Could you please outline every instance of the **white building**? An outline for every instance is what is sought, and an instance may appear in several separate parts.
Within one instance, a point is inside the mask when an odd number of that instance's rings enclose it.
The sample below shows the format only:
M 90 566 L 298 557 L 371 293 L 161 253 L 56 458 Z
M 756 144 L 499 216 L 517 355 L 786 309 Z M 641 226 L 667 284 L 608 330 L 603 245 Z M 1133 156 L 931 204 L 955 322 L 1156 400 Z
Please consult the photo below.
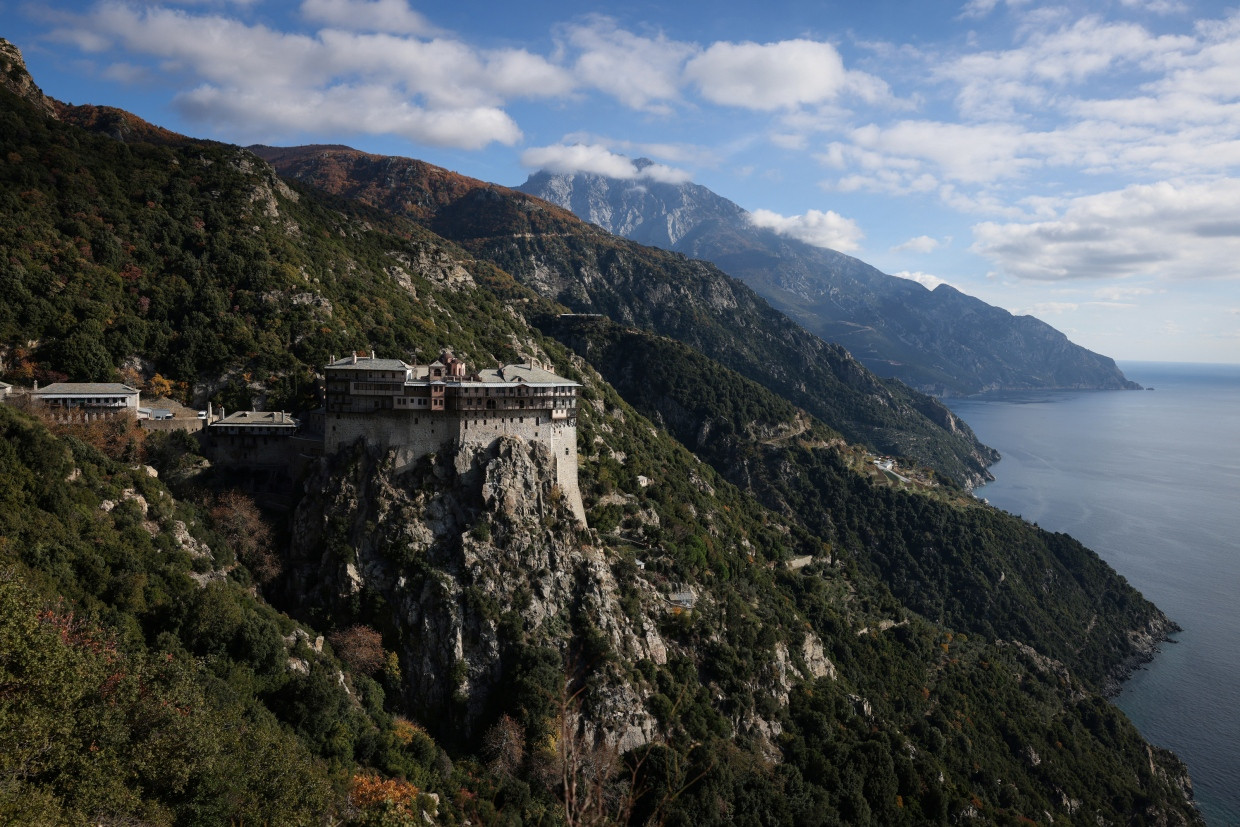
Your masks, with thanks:
M 136 389 L 120 383 L 54 383 L 42 388 L 36 388 L 31 392 L 34 399 L 60 414 L 90 418 L 127 414 L 136 416 L 138 412 L 140 392 Z

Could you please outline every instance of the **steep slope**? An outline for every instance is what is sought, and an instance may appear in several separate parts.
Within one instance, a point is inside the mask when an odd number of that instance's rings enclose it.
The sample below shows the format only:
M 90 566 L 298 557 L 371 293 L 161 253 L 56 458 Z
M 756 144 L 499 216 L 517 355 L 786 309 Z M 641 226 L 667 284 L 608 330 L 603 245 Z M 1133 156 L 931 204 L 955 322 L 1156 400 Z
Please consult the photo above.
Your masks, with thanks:
M 451 344 L 465 357 L 517 360 L 515 320 L 501 297 L 507 289 L 530 295 L 486 263 L 466 263 L 440 239 L 413 223 L 357 208 L 341 210 L 321 199 L 302 197 L 246 150 L 212 142 L 176 141 L 152 127 L 127 126 L 132 143 L 117 141 L 118 124 L 133 124 L 133 117 L 90 118 L 101 134 L 38 115 L 2 90 L 0 142 L 8 162 L 0 170 L 0 245 L 6 274 L 0 282 L 0 353 L 11 381 L 108 380 L 125 364 L 135 382 L 175 376 L 177 395 L 202 407 L 208 399 L 229 408 L 301 409 L 314 407 L 316 375 L 332 355 L 379 347 L 406 358 Z
M 582 219 L 634 240 L 708 260 L 743 281 L 809 331 L 842 345 L 878 375 L 894 377 L 919 390 L 936 395 L 968 394 L 993 389 L 1063 388 L 1134 389 L 1112 360 L 1071 343 L 1061 332 L 1031 316 L 1015 316 L 942 284 L 931 291 L 914 282 L 887 275 L 855 258 L 784 237 L 753 225 L 744 209 L 699 185 L 624 181 L 591 174 L 554 174 L 539 171 L 518 189 L 572 210 Z
M 443 755 L 430 740 L 405 737 L 382 707 L 384 690 L 377 682 L 341 662 L 320 635 L 255 597 L 247 570 L 235 560 L 227 525 L 237 514 L 230 505 L 209 509 L 179 500 L 146 469 L 104 454 L 87 441 L 103 427 L 64 427 L 55 436 L 36 418 L 0 404 L 0 779 L 0 820 L 15 824 L 320 823 L 325 815 L 353 820 L 378 813 L 346 798 L 350 784 L 377 771 L 447 786 L 431 769 Z M 247 522 L 251 535 L 264 526 Z
M 282 173 L 338 194 L 417 219 L 431 229 L 508 272 L 539 293 L 581 313 L 599 313 L 682 340 L 709 357 L 766 386 L 829 423 L 851 440 L 864 442 L 880 452 L 908 456 L 970 487 L 990 478 L 986 468 L 998 455 L 978 442 L 968 427 L 934 399 L 907 389 L 903 384 L 879 380 L 844 350 L 807 333 L 743 285 L 708 264 L 633 243 L 586 225 L 567 212 L 525 195 L 455 175 L 417 161 L 327 147 L 276 149 L 256 147 L 255 151 L 272 161 Z
M 1144 746 L 1116 710 L 1095 694 L 1097 683 L 1022 640 L 1042 616 L 1020 628 L 997 615 L 995 623 L 1021 636 L 990 638 L 996 628 L 965 634 L 907 610 L 856 562 L 893 535 L 840 534 L 831 548 L 803 528 L 761 508 L 631 408 L 576 359 L 587 392 L 580 432 L 589 454 L 582 482 L 593 522 L 608 533 L 573 539 L 565 514 L 538 505 L 551 481 L 515 443 L 486 456 L 440 456 L 407 475 L 384 470 L 384 456 L 362 453 L 337 457 L 329 473 L 311 482 L 301 509 L 311 530 L 293 548 L 296 576 L 316 585 L 303 598 L 314 606 L 353 605 L 373 624 L 398 626 L 407 698 L 433 731 L 455 739 L 486 729 L 497 713 L 510 715 L 531 751 L 553 734 L 590 763 L 637 783 L 606 792 L 635 823 L 726 824 L 763 814 L 772 823 L 948 823 L 971 815 L 989 824 L 1134 814 L 1171 824 L 1197 823 L 1180 790 L 1184 773 L 1169 755 Z M 1029 555 L 1030 576 L 1080 588 L 1087 616 L 1096 613 L 1100 586 L 1127 606 L 1109 617 L 1120 631 L 1134 618 L 1162 618 L 1104 567 L 1069 575 L 1073 562 Z M 872 511 L 844 485 L 830 512 L 854 526 L 911 518 L 919 508 L 915 497 L 892 511 Z M 1111 662 L 1111 631 L 1053 644 L 1084 671 L 1094 657 Z M 1007 516 L 966 530 L 990 551 L 1036 530 Z M 958 589 L 1004 600 L 991 578 L 972 576 Z M 973 542 L 962 536 L 944 536 L 942 557 L 949 562 Z M 513 497 L 492 484 L 502 476 L 518 483 Z M 1055 611 L 1080 612 L 1054 593 Z M 631 747 L 625 764 L 608 746 Z M 548 356 L 563 365 L 565 355 L 548 343 Z M 805 556 L 811 565 L 795 569 L 782 564 Z M 508 789 L 495 805 L 515 806 Z M 530 459 L 530 472 L 508 476 Z
M 872 458 L 849 452 L 837 434 L 773 394 L 674 341 L 600 320 L 545 318 L 540 324 L 583 356 L 642 414 L 660 423 L 725 478 L 828 544 L 833 561 L 877 576 L 905 607 L 960 631 L 993 639 L 1019 639 L 1065 663 L 1096 686 L 1114 688 L 1133 666 L 1148 658 L 1175 625 L 1126 588 L 1110 591 L 1117 575 L 1097 556 L 1067 536 L 1048 533 L 949 489 L 912 483 L 891 485 L 880 475 L 866 476 Z M 1113 613 L 1103 623 L 1093 622 L 1099 594 L 1106 594 Z M 1048 583 L 1056 590 L 1055 608 L 1049 612 L 1041 596 Z

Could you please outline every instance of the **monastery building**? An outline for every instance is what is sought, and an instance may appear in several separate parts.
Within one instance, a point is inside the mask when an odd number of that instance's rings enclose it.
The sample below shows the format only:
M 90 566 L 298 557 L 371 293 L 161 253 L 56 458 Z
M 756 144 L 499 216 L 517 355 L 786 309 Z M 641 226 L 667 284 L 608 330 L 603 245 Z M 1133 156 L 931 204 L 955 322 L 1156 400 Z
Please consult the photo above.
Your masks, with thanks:
M 556 461 L 556 482 L 579 520 L 586 520 L 579 489 L 576 420 L 579 384 L 559 376 L 534 361 L 466 374 L 466 364 L 445 349 L 437 360 L 426 366 L 412 366 L 400 360 L 354 354 L 326 365 L 326 397 L 324 425 L 324 449 L 329 455 L 357 440 L 395 450 L 397 470 L 411 466 L 423 456 L 454 444 L 488 446 L 501 436 L 511 435 L 546 444 Z

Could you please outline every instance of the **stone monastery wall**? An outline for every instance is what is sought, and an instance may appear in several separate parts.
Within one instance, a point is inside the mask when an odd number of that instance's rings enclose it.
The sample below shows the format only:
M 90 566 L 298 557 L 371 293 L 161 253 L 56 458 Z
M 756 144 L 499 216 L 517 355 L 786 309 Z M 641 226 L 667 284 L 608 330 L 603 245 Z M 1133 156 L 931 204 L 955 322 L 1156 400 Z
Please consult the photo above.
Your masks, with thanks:
M 545 443 L 556 460 L 556 482 L 580 522 L 586 518 L 579 486 L 576 424 L 577 384 L 535 365 L 511 365 L 466 376 L 463 363 L 446 350 L 437 362 L 417 369 L 400 361 L 354 355 L 328 364 L 324 448 L 330 454 L 358 440 L 395 451 L 397 471 L 410 467 L 429 453 L 445 450 L 455 444 L 488 447 L 503 435 Z

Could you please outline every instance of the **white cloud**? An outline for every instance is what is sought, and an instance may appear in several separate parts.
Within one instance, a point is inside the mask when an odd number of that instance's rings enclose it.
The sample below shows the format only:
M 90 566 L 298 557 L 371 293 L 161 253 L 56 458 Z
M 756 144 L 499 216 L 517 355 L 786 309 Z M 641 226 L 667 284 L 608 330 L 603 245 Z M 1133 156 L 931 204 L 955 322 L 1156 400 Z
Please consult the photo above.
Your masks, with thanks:
M 356 31 L 368 31 L 392 34 L 433 34 L 436 28 L 431 26 L 424 16 L 410 8 L 406 0 L 302 0 L 301 14 L 310 20 Z
M 968 0 L 960 12 L 960 17 L 966 19 L 980 19 L 986 17 L 994 10 L 998 3 L 998 0 Z
M 1115 303 L 1121 303 L 1125 300 L 1140 296 L 1152 295 L 1157 291 L 1147 287 L 1106 286 L 1093 291 L 1093 296 L 1098 299 Z
M 145 83 L 151 80 L 151 73 L 146 67 L 126 62 L 118 62 L 108 65 L 100 75 L 106 79 L 127 84 Z
M 679 83 L 683 64 L 698 49 L 693 45 L 672 40 L 662 35 L 648 37 L 637 35 L 619 28 L 613 19 L 596 15 L 587 24 L 565 27 L 561 35 L 566 42 L 565 47 L 577 52 L 573 67 L 577 79 L 584 85 L 593 87 L 611 95 L 630 108 L 667 113 L 671 110 L 669 104 L 680 97 Z
M 915 281 L 931 291 L 941 284 L 947 284 L 947 281 L 936 276 L 921 272 L 900 271 L 891 274 L 904 279 Z
M 784 216 L 769 210 L 754 210 L 748 217 L 752 224 L 815 246 L 844 251 L 857 250 L 864 235 L 854 220 L 843 217 L 833 211 L 810 210 L 803 215 L 793 216 Z
M 1120 0 L 1122 6 L 1152 13 L 1166 15 L 1183 13 L 1189 10 L 1187 4 L 1173 0 Z
M 891 248 L 893 252 L 900 252 L 907 251 L 921 253 L 928 253 L 938 248 L 941 244 L 938 240 L 926 235 L 915 237 Z
M 806 149 L 808 145 L 808 138 L 804 134 L 792 133 L 774 133 L 769 136 L 770 142 L 775 146 L 787 150 L 800 151 Z
M 1046 280 L 1123 278 L 1138 275 L 1167 279 L 1240 279 L 1240 183 L 1240 179 L 1223 179 L 1215 182 L 1190 184 L 1166 182 L 1150 185 L 1135 185 L 1121 190 L 1076 198 L 1068 203 L 1057 218 L 1043 221 L 1006 223 L 985 222 L 975 226 L 972 250 L 994 261 L 1005 273 L 1023 279 Z
M 492 52 L 478 51 L 459 41 L 437 39 L 428 41 L 377 34 L 359 34 L 328 30 L 319 33 L 322 58 L 334 78 L 357 76 L 374 79 L 423 97 L 433 106 L 450 109 L 499 104 L 508 97 L 538 97 L 564 94 L 572 88 L 572 80 L 564 71 L 527 52 L 509 50 Z
M 968 183 L 987 182 L 1016 175 L 1040 165 L 1042 161 L 1028 151 L 1029 138 L 1018 126 L 1002 123 L 974 124 L 906 120 L 885 128 L 872 124 L 853 130 L 851 137 L 854 145 L 880 161 L 885 168 L 899 168 L 906 178 L 919 176 L 930 164 L 943 178 Z
M 1018 48 L 969 54 L 942 63 L 936 73 L 939 77 L 961 84 L 957 100 L 962 111 L 969 113 L 997 112 L 1008 103 L 1023 101 L 1036 104 L 1050 99 L 1053 91 L 1118 68 L 1149 64 L 1157 67 L 1193 44 L 1193 38 L 1183 36 L 1156 36 L 1138 24 L 1105 21 L 1095 16 L 1086 16 L 1048 30 L 1029 26 L 1025 40 Z
M 336 87 L 295 97 L 274 100 L 261 92 L 224 91 L 210 86 L 203 86 L 177 97 L 177 103 L 190 117 L 209 118 L 216 124 L 226 126 L 243 141 L 267 141 L 270 134 L 303 131 L 340 135 L 391 134 L 419 143 L 478 150 L 493 142 L 511 145 L 520 139 L 521 133 L 515 122 L 500 109 L 483 107 L 453 110 L 420 108 L 392 95 L 391 90 L 383 87 Z
M 571 93 L 575 82 L 567 71 L 544 58 L 519 49 L 481 50 L 449 38 L 422 39 L 413 35 L 431 30 L 425 20 L 401 0 L 304 0 L 302 12 L 309 19 L 336 25 L 311 34 L 282 32 L 219 15 L 115 2 L 103 2 L 62 30 L 60 37 L 83 43 L 84 32 L 104 44 L 119 43 L 127 52 L 159 58 L 165 77 L 185 75 L 198 83 L 174 98 L 185 115 L 227 131 L 233 140 L 277 140 L 282 136 L 308 132 L 326 134 L 389 134 L 426 144 L 476 150 L 493 143 L 512 144 L 521 139 L 521 130 L 503 107 L 510 98 L 560 96 Z M 119 64 L 113 74 L 129 70 Z
M 846 71 L 841 56 L 831 44 L 807 40 L 790 40 L 769 44 L 716 42 L 685 65 L 685 77 L 698 88 L 704 98 L 714 103 L 756 110 L 769 111 L 831 101 L 844 91 L 853 91 L 868 99 L 876 99 L 888 93 L 886 84 L 870 75 Z
M 1021 10 L 1015 45 L 1008 49 L 946 53 L 927 50 L 902 53 L 905 72 L 916 61 L 934 86 L 920 85 L 932 96 L 923 109 L 935 117 L 878 120 L 848 129 L 846 124 L 822 122 L 816 129 L 842 135 L 817 154 L 820 162 L 843 171 L 834 189 L 899 194 L 930 191 L 936 179 L 948 185 L 943 194 L 984 203 L 999 186 L 1009 189 L 1002 215 L 1012 214 L 1011 185 L 1048 188 L 1061 183 L 1079 190 L 1073 175 L 1121 175 L 1133 180 L 1227 174 L 1240 165 L 1240 103 L 1234 79 L 1240 75 L 1240 14 L 1198 23 L 1190 33 L 1157 33 L 1135 23 L 1089 15 L 1070 18 L 1065 7 Z M 984 0 L 966 5 L 965 16 L 988 14 L 998 4 Z M 952 94 L 956 117 L 941 107 L 944 87 Z M 920 79 L 905 74 L 905 81 L 917 88 Z M 814 123 L 801 123 L 800 131 L 814 130 Z
M 647 142 L 627 140 L 610 135 L 603 135 L 587 131 L 576 131 L 563 136 L 560 145 L 582 144 L 587 145 L 596 144 L 610 148 L 611 152 L 634 158 L 659 158 L 665 161 L 698 166 L 718 166 L 722 160 L 718 150 L 707 146 L 698 144 Z
M 558 173 L 585 173 L 625 180 L 649 180 L 657 182 L 674 184 L 687 182 L 690 178 L 689 173 L 661 164 L 636 165 L 632 159 L 617 154 L 600 145 L 575 144 L 571 145 L 555 145 L 528 149 L 521 154 L 521 164 L 530 169 L 540 169 Z

